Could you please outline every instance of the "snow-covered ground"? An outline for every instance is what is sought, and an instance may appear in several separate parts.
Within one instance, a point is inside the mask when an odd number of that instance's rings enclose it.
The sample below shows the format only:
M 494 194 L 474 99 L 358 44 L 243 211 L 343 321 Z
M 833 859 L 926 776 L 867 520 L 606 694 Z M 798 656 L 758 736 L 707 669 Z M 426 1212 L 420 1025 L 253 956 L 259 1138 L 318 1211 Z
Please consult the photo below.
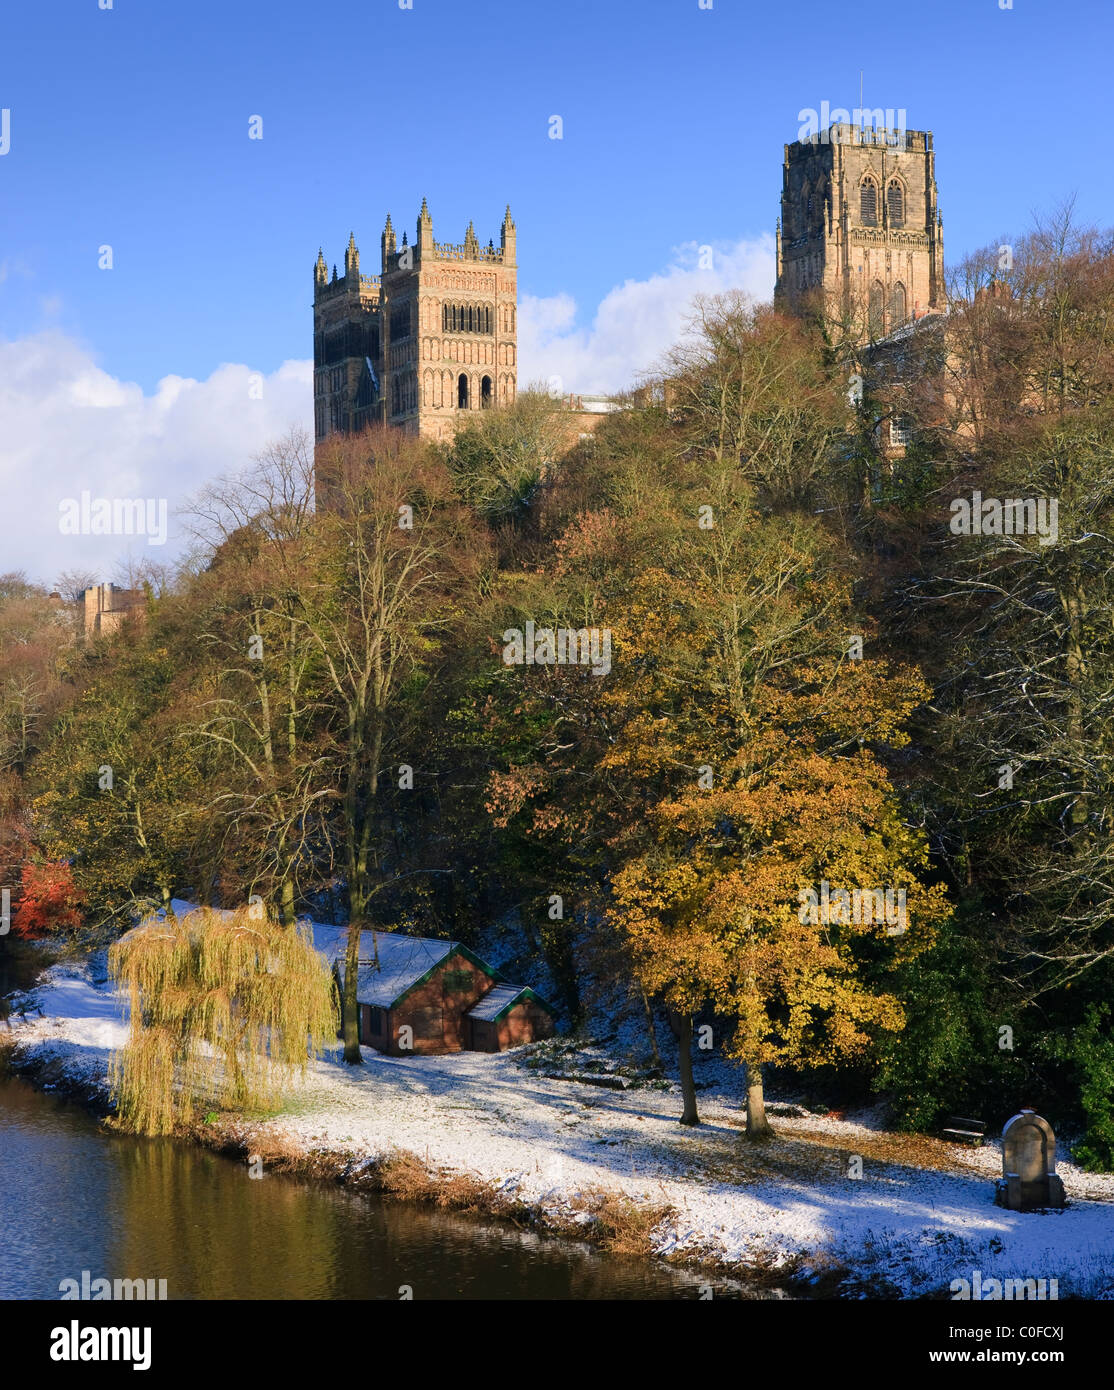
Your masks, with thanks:
M 365 1048 L 365 1068 L 346 1069 L 336 1049 L 314 1064 L 279 1116 L 259 1128 L 303 1148 L 374 1156 L 407 1149 L 432 1166 L 471 1172 L 532 1204 L 559 1211 L 587 1190 L 610 1189 L 674 1209 L 654 1235 L 658 1253 L 777 1267 L 800 1255 L 818 1278 L 835 1265 L 855 1271 L 842 1294 L 947 1295 L 952 1278 L 1057 1279 L 1059 1297 L 1114 1298 L 1114 1176 L 1086 1174 L 1061 1159 L 1059 1166 L 1071 1203 L 1063 1212 L 1010 1213 L 993 1205 L 993 1180 L 1002 1170 L 997 1144 L 971 1150 L 927 1138 L 886 1133 L 874 1113 L 841 1119 L 804 1113 L 775 1116 L 776 1142 L 755 1146 L 744 1142 L 738 1101 L 714 1089 L 700 1093 L 701 1126 L 689 1130 L 677 1124 L 680 1106 L 676 1088 L 614 1090 L 544 1077 L 526 1067 L 524 1052 L 389 1059 Z M 103 957 L 81 966 L 56 967 L 28 999 L 40 1008 L 11 1019 L 25 1059 L 58 1062 L 68 1080 L 92 1089 L 105 1083 L 111 1049 L 125 1041 L 121 1004 L 103 979 Z

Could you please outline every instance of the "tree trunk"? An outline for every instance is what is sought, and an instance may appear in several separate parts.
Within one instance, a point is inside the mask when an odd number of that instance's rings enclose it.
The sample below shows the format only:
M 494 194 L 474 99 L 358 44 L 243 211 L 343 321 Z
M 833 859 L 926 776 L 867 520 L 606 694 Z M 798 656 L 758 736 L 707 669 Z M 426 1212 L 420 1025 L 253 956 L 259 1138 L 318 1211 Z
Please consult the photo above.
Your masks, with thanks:
M 679 1058 L 679 1066 L 683 1100 L 683 1113 L 680 1119 L 681 1124 L 691 1126 L 699 1125 L 695 1089 L 693 1077 L 691 1048 L 693 1032 L 692 1017 L 686 1014 L 674 1014 L 672 1020 L 674 1029 L 678 1036 Z
M 640 992 L 646 1015 L 648 1034 L 653 1060 L 658 1069 L 662 1069 L 662 1061 L 657 1043 L 653 1012 L 646 991 L 639 986 Z
M 1078 581 L 1073 577 L 1061 595 L 1061 600 L 1068 622 L 1066 637 L 1067 646 L 1066 659 L 1067 676 L 1071 691 L 1068 702 L 1068 725 L 1071 757 L 1083 759 L 1084 753 L 1084 733 L 1082 683 L 1086 670 L 1086 659 L 1082 635 L 1086 614 L 1086 598 Z M 1087 790 L 1085 783 L 1072 805 L 1071 824 L 1078 829 L 1087 825 L 1089 814 Z
M 350 924 L 346 953 L 342 1005 L 342 1024 L 344 1043 L 344 1063 L 351 1065 L 362 1065 L 362 1057 L 359 1040 L 359 1017 L 357 996 L 360 941 L 361 934 L 359 921 Z
M 763 1082 L 761 1064 L 747 1063 L 747 1107 L 746 1136 L 752 1140 L 763 1140 L 772 1137 L 774 1133 L 767 1120 L 765 1111 Z

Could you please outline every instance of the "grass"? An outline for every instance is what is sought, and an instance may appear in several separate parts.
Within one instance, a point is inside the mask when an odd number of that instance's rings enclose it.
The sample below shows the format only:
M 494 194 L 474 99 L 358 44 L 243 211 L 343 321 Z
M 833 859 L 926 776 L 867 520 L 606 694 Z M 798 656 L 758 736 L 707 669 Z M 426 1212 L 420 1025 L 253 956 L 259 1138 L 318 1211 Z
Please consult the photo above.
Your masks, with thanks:
M 647 1257 L 653 1254 L 653 1235 L 660 1225 L 675 1215 L 674 1208 L 668 1204 L 635 1200 L 622 1193 L 608 1189 L 593 1189 L 574 1198 L 570 1204 L 574 1212 L 588 1214 L 594 1237 L 602 1247 L 610 1253 L 628 1256 Z M 579 1226 L 580 1234 L 585 1234 L 584 1227 Z

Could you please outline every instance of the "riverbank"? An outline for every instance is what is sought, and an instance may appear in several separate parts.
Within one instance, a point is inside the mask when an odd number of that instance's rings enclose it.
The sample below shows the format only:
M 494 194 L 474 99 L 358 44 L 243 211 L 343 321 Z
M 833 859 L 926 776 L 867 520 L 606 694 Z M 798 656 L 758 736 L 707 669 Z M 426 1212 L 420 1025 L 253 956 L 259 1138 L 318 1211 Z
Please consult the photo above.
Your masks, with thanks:
M 732 1270 L 841 1297 L 950 1297 L 949 1283 L 979 1270 L 983 1278 L 1057 1279 L 1059 1297 L 1114 1298 L 1114 1176 L 1088 1174 L 1060 1161 L 1071 1204 L 1062 1213 L 1010 1213 L 993 1206 L 993 1182 L 1002 1164 L 996 1144 L 973 1150 L 883 1129 L 879 1112 L 838 1116 L 810 1114 L 800 1106 L 772 1106 L 778 1137 L 760 1146 L 745 1141 L 738 1101 L 722 1088 L 702 1092 L 699 1128 L 678 1126 L 679 1098 L 667 1080 L 630 1085 L 602 1048 L 580 1050 L 572 1060 L 548 1049 L 392 1059 L 364 1049 L 365 1067 L 346 1069 L 336 1048 L 315 1062 L 278 1115 L 258 1122 L 228 1116 L 195 1127 L 192 1138 L 268 1169 L 304 1173 L 593 1239 L 615 1249 Z M 121 1004 L 104 977 L 103 956 L 53 968 L 39 986 L 16 1001 L 9 1041 L 16 1071 L 103 1110 L 107 1107 L 109 1053 L 125 1040 Z M 561 1078 L 578 1072 L 608 1085 Z

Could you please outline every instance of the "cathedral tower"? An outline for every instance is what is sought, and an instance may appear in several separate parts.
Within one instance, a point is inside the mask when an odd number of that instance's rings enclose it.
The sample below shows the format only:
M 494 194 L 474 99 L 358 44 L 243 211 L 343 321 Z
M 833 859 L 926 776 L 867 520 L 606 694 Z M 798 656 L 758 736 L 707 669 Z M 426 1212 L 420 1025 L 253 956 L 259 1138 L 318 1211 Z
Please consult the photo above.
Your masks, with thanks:
M 381 238 L 381 274 L 361 276 L 355 238 L 350 236 L 343 278 L 329 278 L 321 252 L 314 267 L 314 355 L 315 433 L 318 441 L 337 431 L 355 431 L 380 421 L 435 440 L 449 440 L 466 412 L 512 403 L 517 390 L 517 335 L 516 228 L 507 207 L 498 242 L 481 246 L 470 222 L 462 244 L 435 242 L 432 218 L 424 198 L 411 244 L 404 231 L 400 245 L 389 215 Z
M 822 311 L 840 334 L 864 343 L 880 339 L 913 321 L 946 308 L 943 268 L 943 231 L 938 207 L 931 133 L 838 124 L 785 147 L 780 221 L 778 230 L 775 305 L 788 314 Z

